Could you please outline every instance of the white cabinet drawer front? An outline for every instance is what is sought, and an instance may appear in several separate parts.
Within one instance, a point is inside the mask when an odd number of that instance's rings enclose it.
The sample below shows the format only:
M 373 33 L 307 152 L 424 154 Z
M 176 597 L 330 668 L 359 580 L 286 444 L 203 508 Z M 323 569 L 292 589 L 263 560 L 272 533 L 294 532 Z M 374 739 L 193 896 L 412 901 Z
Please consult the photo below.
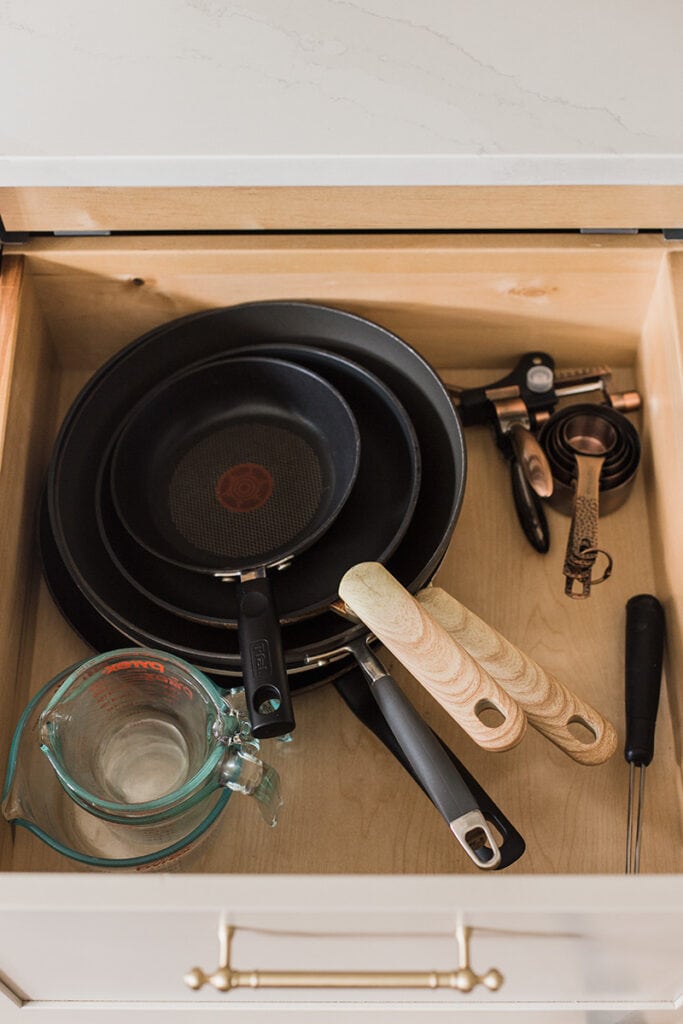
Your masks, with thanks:
M 43 909 L 29 911 L 4 900 L 0 962 L 4 976 L 35 1002 L 87 1001 L 239 1005 L 331 1004 L 354 1005 L 416 1004 L 428 1009 L 496 1008 L 510 1010 L 517 1004 L 562 1008 L 674 1007 L 683 990 L 683 884 L 671 879 L 649 879 L 645 899 L 635 899 L 630 879 L 500 879 L 494 890 L 444 877 L 425 880 L 410 878 L 236 878 L 229 882 L 192 877 L 102 880 L 109 895 L 101 910 L 85 905 L 89 888 L 73 877 L 62 879 L 62 900 L 71 891 L 73 909 L 49 896 Z M 235 928 L 231 967 L 243 971 L 452 971 L 458 966 L 454 929 L 460 919 L 472 927 L 471 966 L 478 975 L 496 967 L 505 980 L 498 993 L 479 987 L 469 994 L 440 990 L 246 990 L 218 993 L 210 985 L 191 993 L 182 978 L 195 965 L 210 973 L 219 965 L 217 929 L 222 912 Z

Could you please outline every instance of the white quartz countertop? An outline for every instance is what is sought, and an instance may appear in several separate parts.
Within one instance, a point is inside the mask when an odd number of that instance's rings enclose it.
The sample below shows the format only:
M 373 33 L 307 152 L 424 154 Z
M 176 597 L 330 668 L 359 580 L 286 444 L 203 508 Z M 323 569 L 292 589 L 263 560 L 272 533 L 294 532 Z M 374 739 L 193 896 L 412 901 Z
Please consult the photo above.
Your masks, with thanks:
M 683 184 L 683 5 L 677 0 L 479 0 L 117 0 L 0 0 L 0 186 L 441 185 Z

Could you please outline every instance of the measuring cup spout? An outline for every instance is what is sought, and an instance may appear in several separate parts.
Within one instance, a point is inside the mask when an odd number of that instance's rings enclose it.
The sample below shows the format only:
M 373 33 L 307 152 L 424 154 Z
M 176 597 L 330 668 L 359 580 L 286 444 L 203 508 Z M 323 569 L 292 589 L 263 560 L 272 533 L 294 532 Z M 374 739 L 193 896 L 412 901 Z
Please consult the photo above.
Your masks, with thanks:
M 279 813 L 283 803 L 279 775 L 273 767 L 265 763 L 251 750 L 241 744 L 233 742 L 229 747 L 220 769 L 219 784 L 231 790 L 253 798 L 258 802 L 259 810 L 263 818 L 269 826 L 274 827 L 277 823 Z
M 25 805 L 22 799 L 21 793 L 25 786 L 21 771 L 15 771 L 14 775 L 3 796 L 1 807 L 2 813 L 6 820 L 11 822 L 17 819 L 21 819 L 33 821 L 30 811 Z

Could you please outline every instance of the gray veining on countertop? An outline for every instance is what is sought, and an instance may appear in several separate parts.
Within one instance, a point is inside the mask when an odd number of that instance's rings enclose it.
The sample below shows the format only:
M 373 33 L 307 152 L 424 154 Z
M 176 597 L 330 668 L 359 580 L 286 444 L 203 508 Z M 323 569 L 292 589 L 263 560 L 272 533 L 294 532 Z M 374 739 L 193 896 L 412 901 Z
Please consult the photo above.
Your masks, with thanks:
M 3 100 L 0 118 L 0 185 L 129 184 L 426 184 L 683 183 L 683 60 L 683 5 L 676 0 L 573 0 L 483 0 L 477 4 L 451 0 L 149 0 L 0 0 L 0 72 Z

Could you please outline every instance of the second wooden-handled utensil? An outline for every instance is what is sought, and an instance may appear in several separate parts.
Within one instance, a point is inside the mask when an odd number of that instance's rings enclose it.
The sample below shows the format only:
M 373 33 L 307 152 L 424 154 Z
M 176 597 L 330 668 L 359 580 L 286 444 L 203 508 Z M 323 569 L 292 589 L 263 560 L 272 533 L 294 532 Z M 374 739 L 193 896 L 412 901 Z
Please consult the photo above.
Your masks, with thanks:
M 386 647 L 436 699 L 480 746 L 492 750 L 507 750 L 520 741 L 526 728 L 526 719 L 521 708 L 461 646 L 431 617 L 402 585 L 378 562 L 365 562 L 352 567 L 343 577 L 339 586 L 340 597 L 352 614 L 356 615 Z M 488 725 L 483 713 L 495 709 L 502 721 Z
M 614 754 L 617 743 L 615 728 L 603 716 L 494 629 L 440 587 L 429 587 L 416 594 L 419 603 L 523 708 L 531 725 L 579 763 L 589 765 L 603 764 Z M 571 732 L 571 725 L 580 725 L 583 740 Z

